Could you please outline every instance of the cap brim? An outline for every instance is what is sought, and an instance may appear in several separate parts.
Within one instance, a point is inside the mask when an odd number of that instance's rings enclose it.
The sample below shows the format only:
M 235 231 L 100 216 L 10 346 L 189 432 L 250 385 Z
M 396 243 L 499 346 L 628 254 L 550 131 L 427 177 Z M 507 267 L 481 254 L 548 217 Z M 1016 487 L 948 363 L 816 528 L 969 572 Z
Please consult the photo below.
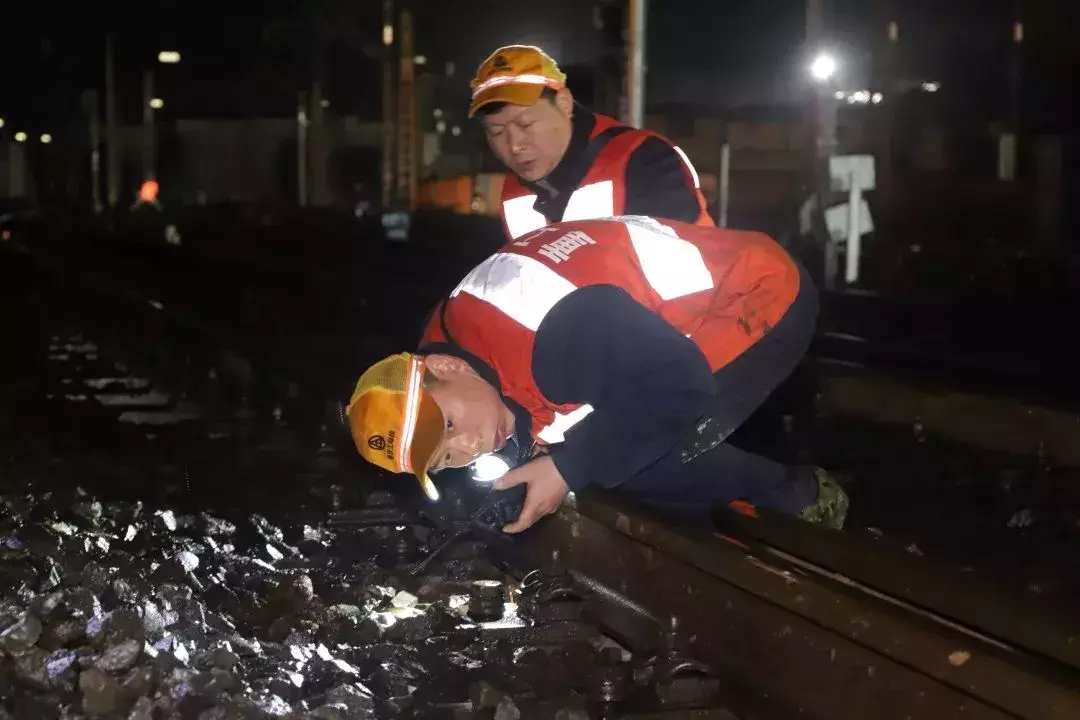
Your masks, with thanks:
M 433 462 L 435 453 L 442 441 L 445 434 L 445 421 L 441 410 L 426 388 L 421 388 L 421 395 L 417 415 L 417 422 L 412 441 L 410 463 L 425 495 L 432 500 L 438 500 L 439 494 L 427 471 Z
M 507 103 L 517 105 L 529 106 L 537 102 L 547 86 L 543 85 L 519 83 L 513 83 L 490 88 L 481 92 L 472 100 L 468 114 L 471 119 L 477 111 L 486 105 L 494 103 Z

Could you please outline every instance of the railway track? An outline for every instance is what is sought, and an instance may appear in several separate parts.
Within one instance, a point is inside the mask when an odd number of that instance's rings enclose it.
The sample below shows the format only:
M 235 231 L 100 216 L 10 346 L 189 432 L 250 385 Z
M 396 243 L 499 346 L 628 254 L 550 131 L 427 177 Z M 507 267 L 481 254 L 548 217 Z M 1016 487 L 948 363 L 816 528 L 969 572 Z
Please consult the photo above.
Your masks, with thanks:
M 606 493 L 586 492 L 519 542 L 493 534 L 455 546 L 438 571 L 422 576 L 430 586 L 458 561 L 473 569 L 446 582 L 463 582 L 482 604 L 485 591 L 513 604 L 514 618 L 479 630 L 480 646 L 510 648 L 509 658 L 482 657 L 474 675 L 494 673 L 463 697 L 464 681 L 435 683 L 458 688 L 439 701 L 396 706 L 375 692 L 365 712 L 430 713 L 493 713 L 497 717 L 583 716 L 765 718 L 1080 718 L 1080 635 L 1075 618 L 1055 615 L 977 586 L 932 573 L 915 560 L 883 556 L 880 549 L 858 548 L 835 535 L 770 519 L 718 518 L 721 533 L 679 531 Z M 177 306 L 128 287 L 118 293 L 116 280 L 27 252 L 21 259 L 48 277 L 64 276 L 64 291 L 89 299 L 72 312 L 81 326 L 100 332 L 100 346 L 143 374 L 163 378 L 162 396 L 198 396 L 196 378 L 235 378 L 234 391 L 209 391 L 217 428 L 238 428 L 237 410 L 307 429 L 327 424 L 327 408 L 338 402 L 342 377 L 299 352 L 286 358 L 249 337 L 238 347 L 227 347 L 233 336 Z M 438 518 L 418 517 L 406 490 L 404 501 L 390 502 L 387 495 L 354 496 L 319 506 L 315 517 L 334 533 L 373 533 L 372 553 L 400 548 L 399 566 L 447 535 Z M 345 487 L 371 474 L 346 453 L 333 456 L 337 481 L 314 483 Z M 449 585 L 436 592 L 438 612 L 460 602 Z M 305 440 L 310 456 L 335 442 L 329 435 Z M 553 681 L 568 667 L 576 668 L 567 684 Z M 293 476 L 310 484 L 315 477 L 302 471 Z M 253 502 L 250 497 L 232 496 L 233 505 Z M 207 464 L 205 477 L 214 478 L 215 463 Z M 440 667 L 450 678 L 463 669 Z M 573 640 L 588 637 L 586 651 Z

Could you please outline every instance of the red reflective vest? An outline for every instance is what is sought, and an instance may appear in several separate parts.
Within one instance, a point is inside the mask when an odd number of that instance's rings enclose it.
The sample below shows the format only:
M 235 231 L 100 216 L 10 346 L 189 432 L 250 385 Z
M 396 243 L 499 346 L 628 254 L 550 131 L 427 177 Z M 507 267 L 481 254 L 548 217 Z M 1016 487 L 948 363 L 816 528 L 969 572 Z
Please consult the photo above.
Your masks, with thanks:
M 538 230 L 510 243 L 472 270 L 434 313 L 421 340 L 421 351 L 438 352 L 437 343 L 451 343 L 487 364 L 496 373 L 502 393 L 524 407 L 531 415 L 533 436 L 543 443 L 561 442 L 563 432 L 593 410 L 589 405 L 559 405 L 546 399 L 536 385 L 531 367 L 535 334 L 547 314 L 560 300 L 580 287 L 602 284 L 618 286 L 698 344 L 715 373 L 762 338 L 783 317 L 798 293 L 800 281 L 797 265 L 782 247 L 764 234 L 715 228 L 637 216 L 615 218 L 561 223 Z
M 597 155 L 583 180 L 570 196 L 562 218 L 563 222 L 625 215 L 625 180 L 627 164 L 635 150 L 648 138 L 655 137 L 671 145 L 665 137 L 647 130 L 630 129 L 611 138 Z M 501 201 L 501 212 L 507 237 L 514 239 L 550 224 L 544 216 L 533 208 L 537 195 L 524 185 L 515 174 L 509 172 L 504 183 Z M 700 190 L 700 182 L 696 171 L 683 151 L 673 146 L 682 159 L 687 185 L 693 188 L 698 200 L 700 211 L 695 225 L 716 226 L 707 212 L 706 200 Z M 590 140 L 611 128 L 622 125 L 610 117 L 597 114 Z

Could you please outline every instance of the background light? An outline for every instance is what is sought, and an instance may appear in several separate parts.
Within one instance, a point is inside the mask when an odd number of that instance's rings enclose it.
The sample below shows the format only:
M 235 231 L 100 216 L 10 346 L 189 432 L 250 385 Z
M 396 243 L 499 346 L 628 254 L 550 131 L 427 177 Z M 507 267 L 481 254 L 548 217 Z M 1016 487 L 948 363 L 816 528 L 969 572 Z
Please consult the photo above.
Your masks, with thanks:
M 149 105 L 152 109 L 159 110 L 163 108 L 164 104 L 163 99 L 155 97 L 149 101 Z
M 181 57 L 179 52 L 175 51 L 161 51 L 158 55 L 158 62 L 165 64 L 176 64 L 180 62 Z
M 832 78 L 836 73 L 838 68 L 838 63 L 834 56 L 828 53 L 821 53 L 814 58 L 809 66 L 809 71 L 812 79 L 818 82 L 825 82 Z
M 21 143 L 27 141 L 27 133 L 19 131 L 15 133 L 14 138 L 15 141 Z
M 2 129 L 4 127 L 5 123 L 4 119 L 2 118 L 0 118 L 0 129 Z
M 45 133 L 40 136 L 40 142 L 44 144 L 48 144 L 52 142 L 52 137 L 49 133 Z

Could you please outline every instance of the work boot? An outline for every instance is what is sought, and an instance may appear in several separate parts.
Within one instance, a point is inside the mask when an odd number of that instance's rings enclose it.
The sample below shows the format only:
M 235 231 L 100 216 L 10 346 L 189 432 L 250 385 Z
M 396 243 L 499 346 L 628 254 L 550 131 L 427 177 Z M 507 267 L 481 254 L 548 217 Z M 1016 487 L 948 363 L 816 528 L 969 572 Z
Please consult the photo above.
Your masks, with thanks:
M 849 507 L 849 498 L 841 486 L 824 469 L 816 468 L 815 473 L 818 489 L 818 494 L 816 502 L 804 508 L 799 517 L 805 521 L 826 526 L 840 531 L 843 527 Z

